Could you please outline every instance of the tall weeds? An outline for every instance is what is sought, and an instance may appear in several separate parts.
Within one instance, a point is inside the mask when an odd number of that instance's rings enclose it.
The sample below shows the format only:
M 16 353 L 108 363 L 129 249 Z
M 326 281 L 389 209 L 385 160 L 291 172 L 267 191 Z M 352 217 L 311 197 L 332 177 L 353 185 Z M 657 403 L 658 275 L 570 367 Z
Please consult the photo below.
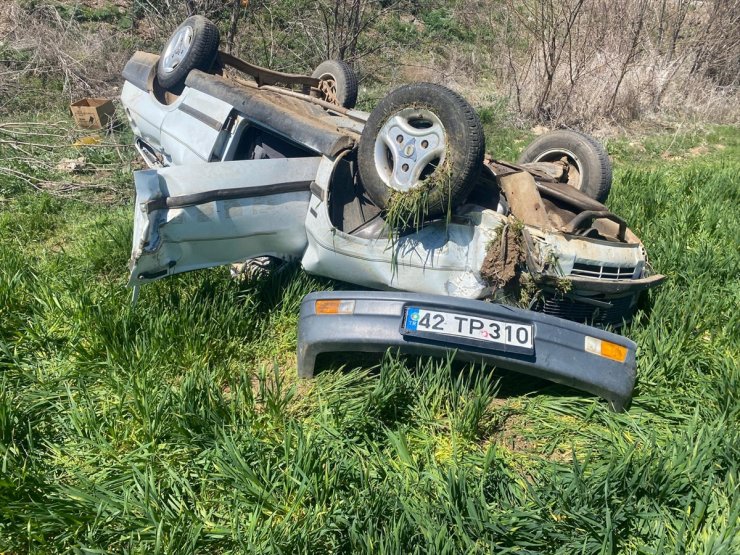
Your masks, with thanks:
M 0 5 L 0 106 L 41 106 L 55 95 L 68 98 L 89 94 L 114 94 L 124 62 L 137 48 L 158 52 L 172 30 L 189 14 L 200 13 L 218 22 L 226 39 L 222 47 L 255 63 L 293 72 L 310 72 L 325 58 L 342 58 L 355 65 L 364 86 L 360 102 L 367 108 L 391 86 L 414 80 L 434 80 L 460 90 L 478 105 L 511 112 L 520 121 L 590 128 L 652 118 L 738 123 L 740 70 L 740 2 L 736 0 L 696 2 L 689 0 L 536 0 L 497 2 L 478 0 L 460 0 L 435 3 L 375 0 L 261 0 L 248 3 L 230 0 L 190 0 L 186 3 L 133 0 L 120 4 L 42 0 L 10 0 Z
M 508 25 L 502 29 L 499 18 L 491 19 L 493 28 L 503 35 L 506 48 L 501 69 L 518 110 L 537 119 L 555 124 L 588 126 L 599 120 L 630 121 L 664 113 L 674 117 L 737 122 L 737 95 L 740 77 L 740 4 L 735 1 L 716 0 L 699 4 L 685 0 L 620 0 L 612 3 L 595 0 L 533 0 L 525 2 L 509 2 L 504 9 L 491 7 Z

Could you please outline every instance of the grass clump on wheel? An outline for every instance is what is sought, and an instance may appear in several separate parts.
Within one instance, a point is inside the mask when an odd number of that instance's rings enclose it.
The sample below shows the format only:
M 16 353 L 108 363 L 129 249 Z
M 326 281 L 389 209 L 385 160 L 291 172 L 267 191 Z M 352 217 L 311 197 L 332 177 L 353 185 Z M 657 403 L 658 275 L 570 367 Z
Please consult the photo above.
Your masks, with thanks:
M 435 208 L 436 196 L 441 195 L 447 197 L 448 203 L 441 214 L 436 214 L 449 221 L 451 214 L 450 193 L 451 189 L 452 163 L 446 160 L 437 169 L 417 186 L 407 191 L 395 191 L 390 195 L 385 212 L 385 221 L 387 229 L 401 231 L 410 229 L 417 230 L 421 228 L 426 220 L 430 218 Z

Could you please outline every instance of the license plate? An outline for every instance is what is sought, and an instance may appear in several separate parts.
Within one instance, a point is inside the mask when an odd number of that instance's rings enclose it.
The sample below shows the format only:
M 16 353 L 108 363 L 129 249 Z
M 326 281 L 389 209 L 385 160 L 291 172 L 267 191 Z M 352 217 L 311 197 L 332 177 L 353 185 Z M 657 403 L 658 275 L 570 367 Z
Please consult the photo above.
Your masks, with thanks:
M 532 324 L 523 324 L 497 320 L 462 313 L 431 310 L 419 307 L 407 307 L 401 327 L 401 332 L 407 335 L 433 338 L 437 336 L 448 336 L 458 338 L 457 342 L 464 344 L 487 347 L 501 350 L 531 353 L 534 349 L 534 333 Z

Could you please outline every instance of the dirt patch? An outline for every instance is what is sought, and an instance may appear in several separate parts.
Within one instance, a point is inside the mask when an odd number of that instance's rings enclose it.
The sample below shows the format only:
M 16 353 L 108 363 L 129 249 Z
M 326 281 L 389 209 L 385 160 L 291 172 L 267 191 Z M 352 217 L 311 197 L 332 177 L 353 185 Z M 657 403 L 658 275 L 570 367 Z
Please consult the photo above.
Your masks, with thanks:
M 661 154 L 661 158 L 667 161 L 675 161 L 682 160 L 685 158 L 693 158 L 705 155 L 710 153 L 711 149 L 706 145 L 700 145 L 689 149 L 682 154 L 674 154 L 669 151 L 665 151 Z
M 526 453 L 531 453 L 535 448 L 535 444 L 522 433 L 526 427 L 526 416 L 519 414 L 512 414 L 505 417 L 501 423 L 494 437 L 494 442 L 513 452 Z
M 689 153 L 692 157 L 704 155 L 710 152 L 710 150 L 707 146 L 701 145 L 703 146 L 699 146 L 689 149 Z
M 573 460 L 573 451 L 569 449 L 564 446 L 557 446 L 546 458 L 550 461 L 565 464 L 571 463 Z
M 491 243 L 481 268 L 481 277 L 497 289 L 506 287 L 516 282 L 521 272 L 521 265 L 525 259 L 525 251 L 522 244 L 521 230 L 515 229 L 507 223 L 501 230 L 496 240 Z
M 529 455 L 566 465 L 573 460 L 573 448 L 565 444 L 558 445 L 551 450 L 546 447 L 542 438 L 538 438 L 532 433 L 536 428 L 536 424 L 529 419 L 526 414 L 514 411 L 510 413 L 510 400 L 496 399 L 491 404 L 499 414 L 499 419 L 492 433 L 482 447 L 486 448 L 488 444 L 495 444 L 513 453 Z

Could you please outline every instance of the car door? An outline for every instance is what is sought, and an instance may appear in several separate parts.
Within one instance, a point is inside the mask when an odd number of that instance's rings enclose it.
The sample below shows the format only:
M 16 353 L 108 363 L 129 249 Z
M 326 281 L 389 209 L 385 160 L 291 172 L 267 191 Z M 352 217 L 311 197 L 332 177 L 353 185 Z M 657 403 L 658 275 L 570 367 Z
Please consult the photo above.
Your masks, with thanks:
M 231 105 L 210 95 L 192 88 L 186 87 L 179 99 L 169 107 L 162 119 L 159 138 L 166 165 L 189 165 L 220 160 L 220 154 L 232 131 L 230 123 L 234 121 L 236 115 Z
M 316 179 L 321 157 L 237 161 L 179 166 L 135 172 L 136 195 L 133 244 L 130 266 L 131 273 L 129 285 L 137 285 L 182 272 L 231 263 L 257 256 L 272 256 L 284 259 L 300 258 L 307 246 L 305 223 L 311 192 L 311 184 Z
M 121 98 L 128 118 L 135 135 L 149 149 L 157 153 L 164 165 L 187 165 L 210 162 L 214 159 L 218 159 L 230 137 L 233 129 L 231 124 L 238 118 L 231 105 L 195 89 L 186 87 L 182 94 L 170 104 L 163 103 L 152 91 L 143 90 L 128 82 L 124 86 Z

